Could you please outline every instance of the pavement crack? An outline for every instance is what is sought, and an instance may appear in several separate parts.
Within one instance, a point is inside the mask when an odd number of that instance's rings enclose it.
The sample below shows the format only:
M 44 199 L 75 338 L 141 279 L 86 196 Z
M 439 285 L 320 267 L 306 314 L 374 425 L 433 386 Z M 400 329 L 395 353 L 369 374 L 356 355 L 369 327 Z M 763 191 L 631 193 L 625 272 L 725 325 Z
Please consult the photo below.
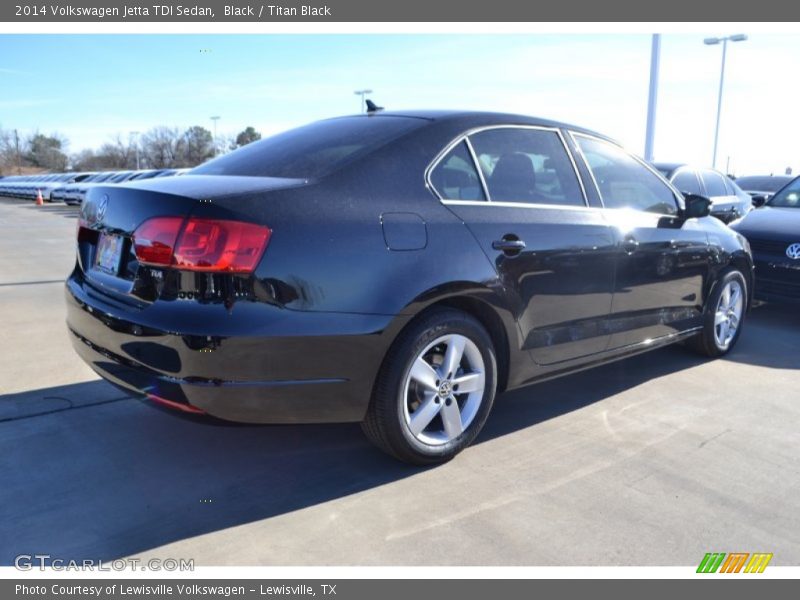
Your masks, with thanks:
M 732 432 L 732 429 L 726 429 L 721 432 L 709 438 L 705 439 L 698 444 L 698 448 L 703 448 L 707 444 L 712 441 L 728 433 Z
M 126 400 L 131 400 L 136 399 L 130 396 L 119 397 L 97 402 L 75 405 L 72 400 L 66 398 L 55 396 L 43 396 L 42 400 L 58 400 L 67 402 L 68 406 L 60 408 L 23 415 L 11 417 L 6 417 L 0 418 L 0 423 L 18 421 L 53 414 L 70 410 L 76 410 L 109 404 Z
M 52 280 L 29 281 L 15 282 L 6 282 L 0 283 L 0 287 L 26 286 L 31 285 L 38 285 L 49 284 L 64 283 L 64 279 L 56 279 Z

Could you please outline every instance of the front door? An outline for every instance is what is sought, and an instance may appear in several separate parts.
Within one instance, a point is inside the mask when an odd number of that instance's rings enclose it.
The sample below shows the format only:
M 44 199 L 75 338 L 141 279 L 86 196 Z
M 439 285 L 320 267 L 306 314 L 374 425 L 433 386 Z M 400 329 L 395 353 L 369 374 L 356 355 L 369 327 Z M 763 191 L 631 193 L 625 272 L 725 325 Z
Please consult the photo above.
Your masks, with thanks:
M 710 272 L 711 253 L 707 236 L 696 219 L 680 219 L 676 194 L 655 172 L 616 145 L 592 137 L 574 134 L 575 139 L 591 172 L 605 207 L 606 217 L 614 229 L 617 242 L 616 280 L 609 324 L 611 334 L 609 350 L 643 342 L 691 328 L 697 324 L 703 308 L 703 290 Z
M 615 242 L 613 232 L 603 217 L 602 209 L 588 207 L 573 162 L 557 129 L 533 127 L 499 127 L 476 132 L 455 146 L 434 169 L 430 178 L 445 204 L 465 222 L 493 263 L 514 308 L 522 339 L 522 348 L 528 350 L 536 363 L 546 365 L 590 355 L 605 350 L 609 339 L 606 325 L 613 293 Z

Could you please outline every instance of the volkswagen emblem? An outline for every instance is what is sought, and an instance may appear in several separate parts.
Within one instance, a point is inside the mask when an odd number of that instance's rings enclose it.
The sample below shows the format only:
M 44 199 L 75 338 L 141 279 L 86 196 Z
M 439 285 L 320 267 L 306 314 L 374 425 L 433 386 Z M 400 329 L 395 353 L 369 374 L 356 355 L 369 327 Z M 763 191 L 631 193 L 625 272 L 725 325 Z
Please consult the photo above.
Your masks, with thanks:
M 796 260 L 800 259 L 800 243 L 793 243 L 787 247 L 786 252 L 786 256 L 791 259 Z
M 96 215 L 96 222 L 99 222 L 103 220 L 106 214 L 109 197 L 106 193 L 101 198 L 97 204 Z

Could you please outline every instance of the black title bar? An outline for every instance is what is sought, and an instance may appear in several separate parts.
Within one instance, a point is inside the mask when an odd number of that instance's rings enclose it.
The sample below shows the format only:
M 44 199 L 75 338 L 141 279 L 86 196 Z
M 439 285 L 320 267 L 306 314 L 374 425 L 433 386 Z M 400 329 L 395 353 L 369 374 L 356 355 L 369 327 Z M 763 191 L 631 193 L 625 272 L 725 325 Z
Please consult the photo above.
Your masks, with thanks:
M 724 0 L 672 0 L 668 2 L 643 2 L 639 0 L 572 0 L 567 3 L 537 0 L 494 0 L 480 3 L 467 0 L 404 0 L 400 2 L 386 2 L 382 0 L 269 0 L 265 2 L 232 0 L 220 0 L 140 2 L 115 2 L 111 0 L 37 1 L 0 3 L 0 22 L 263 22 L 267 23 L 296 22 L 637 22 L 645 21 L 662 22 L 688 21 L 697 22 L 783 22 L 800 20 L 800 3 L 788 3 L 783 0 L 761 0 L 755 3 L 735 3 Z

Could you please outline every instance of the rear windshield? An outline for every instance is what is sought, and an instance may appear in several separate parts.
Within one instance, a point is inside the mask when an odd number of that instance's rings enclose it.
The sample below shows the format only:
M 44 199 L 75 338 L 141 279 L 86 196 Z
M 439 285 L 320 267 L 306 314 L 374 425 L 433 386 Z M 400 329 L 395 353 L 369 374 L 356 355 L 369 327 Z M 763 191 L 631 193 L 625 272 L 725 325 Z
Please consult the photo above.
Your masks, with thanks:
M 321 177 L 335 171 L 346 163 L 364 155 L 402 135 L 425 124 L 424 120 L 405 117 L 382 116 L 378 117 L 348 117 L 317 122 L 252 143 L 231 153 L 210 161 L 192 170 L 192 174 L 252 176 L 312 179 Z

